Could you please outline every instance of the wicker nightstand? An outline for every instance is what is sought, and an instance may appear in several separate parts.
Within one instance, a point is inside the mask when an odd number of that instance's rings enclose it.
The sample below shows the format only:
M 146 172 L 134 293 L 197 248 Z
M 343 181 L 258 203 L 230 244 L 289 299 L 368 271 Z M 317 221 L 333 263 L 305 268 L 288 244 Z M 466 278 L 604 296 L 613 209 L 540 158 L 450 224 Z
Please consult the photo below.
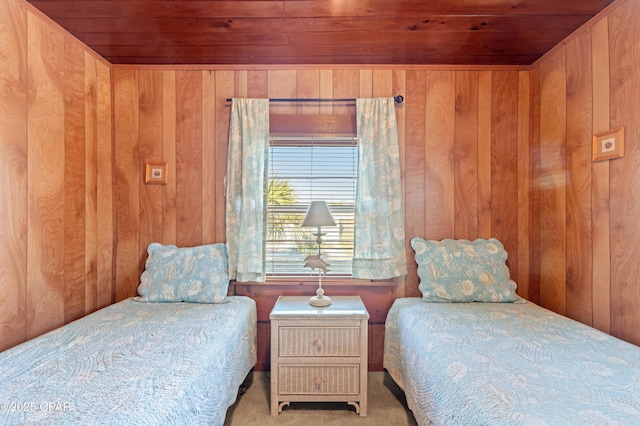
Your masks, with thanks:
M 356 408 L 356 412 L 363 416 L 367 415 L 367 357 L 368 313 L 359 296 L 332 296 L 332 305 L 325 307 L 315 307 L 310 305 L 308 296 L 280 296 L 270 314 L 271 326 L 271 415 L 279 415 L 283 406 L 295 401 L 336 402 L 346 402 Z

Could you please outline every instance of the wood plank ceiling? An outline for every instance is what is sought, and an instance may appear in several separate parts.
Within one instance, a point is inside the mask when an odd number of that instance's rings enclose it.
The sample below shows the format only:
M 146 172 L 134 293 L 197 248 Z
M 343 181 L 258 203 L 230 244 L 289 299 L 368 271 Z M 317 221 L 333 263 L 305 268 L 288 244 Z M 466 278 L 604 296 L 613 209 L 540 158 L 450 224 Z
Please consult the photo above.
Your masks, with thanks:
M 113 64 L 430 64 L 529 65 L 613 1 L 608 0 L 271 0 L 27 0 Z

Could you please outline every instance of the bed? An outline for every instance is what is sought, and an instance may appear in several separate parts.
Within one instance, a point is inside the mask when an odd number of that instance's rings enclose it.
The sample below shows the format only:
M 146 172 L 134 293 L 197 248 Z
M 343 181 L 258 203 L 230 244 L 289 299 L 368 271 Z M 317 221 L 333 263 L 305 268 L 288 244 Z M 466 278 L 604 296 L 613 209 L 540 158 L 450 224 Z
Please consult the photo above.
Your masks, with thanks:
M 519 298 L 515 293 L 515 284 L 497 271 L 502 270 L 506 254 L 498 240 L 457 240 L 429 241 L 413 238 L 412 245 L 416 251 L 422 298 L 402 298 L 395 301 L 387 317 L 385 329 L 384 368 L 405 392 L 408 404 L 419 424 L 472 425 L 625 425 L 640 424 L 640 348 Z M 479 246 L 492 244 L 491 254 L 483 253 Z M 488 270 L 489 279 L 481 273 Z M 482 279 L 472 282 L 478 274 Z
M 240 296 L 226 296 L 225 276 L 216 276 L 209 266 L 198 269 L 192 265 L 207 264 L 196 257 L 212 257 L 206 248 L 194 248 L 190 254 L 183 250 L 177 250 L 190 267 L 166 254 L 174 250 L 173 246 L 150 248 L 151 254 L 136 297 L 116 303 L 62 327 L 0 353 L 0 424 L 54 424 L 223 425 L 228 407 L 236 400 L 239 387 L 256 362 L 256 306 L 252 299 Z M 172 265 L 171 277 L 159 281 L 159 275 L 153 271 L 160 255 L 164 256 L 163 266 Z M 185 279 L 185 275 L 201 275 L 204 268 L 205 276 L 223 279 L 218 289 L 212 290 L 211 282 Z M 215 268 L 227 262 L 215 258 Z M 225 255 L 224 249 L 217 247 L 217 251 Z

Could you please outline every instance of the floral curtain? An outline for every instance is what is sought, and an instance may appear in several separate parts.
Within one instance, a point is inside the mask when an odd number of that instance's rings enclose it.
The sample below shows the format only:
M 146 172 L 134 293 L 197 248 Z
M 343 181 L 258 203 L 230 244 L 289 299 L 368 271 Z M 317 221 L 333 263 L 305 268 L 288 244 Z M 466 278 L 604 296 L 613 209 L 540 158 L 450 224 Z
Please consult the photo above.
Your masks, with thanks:
M 355 225 L 353 270 L 352 274 L 354 278 L 371 279 L 385 279 L 406 275 L 406 264 L 404 230 L 404 219 L 397 130 L 394 99 L 390 98 L 364 98 L 356 100 L 357 133 L 358 139 L 358 170 L 355 211 Z
M 267 183 L 266 173 L 267 169 L 269 136 L 269 99 L 239 99 L 233 98 L 231 108 L 226 179 L 226 232 L 230 279 L 234 279 L 240 282 L 265 280 L 264 261 L 265 257 L 266 213 L 265 190 Z

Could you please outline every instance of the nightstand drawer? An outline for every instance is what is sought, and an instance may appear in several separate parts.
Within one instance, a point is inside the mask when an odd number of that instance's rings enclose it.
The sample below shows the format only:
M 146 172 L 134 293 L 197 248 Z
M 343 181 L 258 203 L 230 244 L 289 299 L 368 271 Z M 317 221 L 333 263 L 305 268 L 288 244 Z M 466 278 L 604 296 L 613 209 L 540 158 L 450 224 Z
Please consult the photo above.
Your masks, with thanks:
M 321 366 L 299 365 L 290 366 L 284 365 L 280 365 L 279 370 L 279 394 L 339 394 L 343 395 L 352 394 L 359 394 L 360 372 L 359 365 L 329 365 Z
M 348 327 L 288 327 L 284 326 L 279 328 L 279 356 L 283 357 L 292 356 L 360 356 L 360 326 Z

